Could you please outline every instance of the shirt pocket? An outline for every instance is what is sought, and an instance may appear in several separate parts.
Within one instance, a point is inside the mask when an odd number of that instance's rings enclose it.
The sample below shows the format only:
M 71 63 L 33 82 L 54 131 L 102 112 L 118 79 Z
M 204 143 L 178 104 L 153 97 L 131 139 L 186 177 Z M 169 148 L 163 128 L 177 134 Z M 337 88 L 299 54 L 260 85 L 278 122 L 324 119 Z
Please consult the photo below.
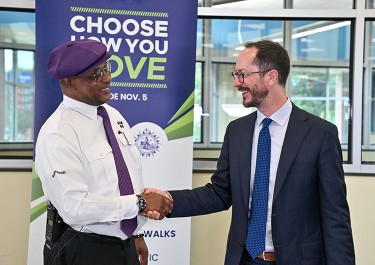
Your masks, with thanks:
M 141 168 L 141 156 L 138 148 L 136 145 L 133 135 L 129 132 L 125 131 L 120 134 L 118 134 L 121 149 L 124 150 L 124 155 L 126 163 L 129 164 L 130 167 L 134 167 L 138 169 Z
M 117 174 L 113 156 L 112 149 L 108 142 L 104 141 L 99 141 L 89 147 L 85 151 L 85 155 L 87 159 L 88 165 L 86 172 L 89 178 L 94 178 L 88 180 L 92 185 L 92 187 L 96 186 L 99 188 L 103 187 L 103 185 L 108 185 L 108 183 L 117 183 Z

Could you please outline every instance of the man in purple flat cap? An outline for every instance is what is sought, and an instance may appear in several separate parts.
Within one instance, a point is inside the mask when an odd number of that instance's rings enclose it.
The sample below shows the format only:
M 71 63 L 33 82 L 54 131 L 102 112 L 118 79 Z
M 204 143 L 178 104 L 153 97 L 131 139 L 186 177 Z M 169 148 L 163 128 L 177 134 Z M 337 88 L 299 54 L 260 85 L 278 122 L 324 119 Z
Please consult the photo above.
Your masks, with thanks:
M 41 180 L 43 189 L 47 202 L 47 218 L 46 241 L 44 249 L 44 263 L 57 265 L 121 265 L 135 264 L 148 265 L 148 251 L 141 229 L 148 219 L 139 213 L 151 211 L 160 214 L 160 219 L 173 208 L 172 201 L 158 194 L 144 194 L 140 155 L 135 143 L 128 124 L 122 115 L 115 109 L 105 103 L 110 100 L 111 64 L 108 60 L 111 56 L 104 44 L 94 40 L 80 40 L 65 43 L 55 48 L 48 57 L 47 68 L 48 72 L 53 79 L 59 80 L 63 95 L 63 100 L 56 110 L 47 120 L 39 132 L 35 152 L 35 169 Z

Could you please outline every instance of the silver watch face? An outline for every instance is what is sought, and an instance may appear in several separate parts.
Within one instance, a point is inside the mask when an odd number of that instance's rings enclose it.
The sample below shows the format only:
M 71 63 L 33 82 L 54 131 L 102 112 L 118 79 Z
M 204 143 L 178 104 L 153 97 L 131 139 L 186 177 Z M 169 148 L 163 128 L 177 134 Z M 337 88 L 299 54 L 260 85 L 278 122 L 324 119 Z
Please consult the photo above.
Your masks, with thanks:
M 138 208 L 140 212 L 144 210 L 145 210 L 146 206 L 147 208 L 147 203 L 146 199 L 142 196 L 141 195 L 137 195 L 138 200 L 137 201 Z

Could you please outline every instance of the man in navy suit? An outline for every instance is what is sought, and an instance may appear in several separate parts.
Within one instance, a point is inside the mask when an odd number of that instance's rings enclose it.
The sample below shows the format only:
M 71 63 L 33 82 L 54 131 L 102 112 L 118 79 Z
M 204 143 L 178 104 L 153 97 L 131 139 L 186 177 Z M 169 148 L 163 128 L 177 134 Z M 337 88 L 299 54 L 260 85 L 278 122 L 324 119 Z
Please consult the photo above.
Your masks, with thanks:
M 275 264 L 280 265 L 355 265 L 355 258 L 349 210 L 346 198 L 346 188 L 342 163 L 342 152 L 336 126 L 297 107 L 286 97 L 285 86 L 290 69 L 290 61 L 286 50 L 280 44 L 265 40 L 246 43 L 245 48 L 239 55 L 236 62 L 236 70 L 232 73 L 236 89 L 242 93 L 244 107 L 256 107 L 257 111 L 231 122 L 227 128 L 216 171 L 207 185 L 193 189 L 165 192 L 158 190 L 158 192 L 173 198 L 174 208 L 166 217 L 183 217 L 207 214 L 226 210 L 232 207 L 232 216 L 225 259 L 225 265 Z M 258 137 L 264 117 L 272 119 L 269 128 L 271 143 L 269 174 L 268 203 L 266 229 L 264 239 L 264 250 L 253 258 L 247 250 L 248 234 L 249 219 L 251 214 L 256 162 Z M 149 212 L 149 217 L 163 218 Z

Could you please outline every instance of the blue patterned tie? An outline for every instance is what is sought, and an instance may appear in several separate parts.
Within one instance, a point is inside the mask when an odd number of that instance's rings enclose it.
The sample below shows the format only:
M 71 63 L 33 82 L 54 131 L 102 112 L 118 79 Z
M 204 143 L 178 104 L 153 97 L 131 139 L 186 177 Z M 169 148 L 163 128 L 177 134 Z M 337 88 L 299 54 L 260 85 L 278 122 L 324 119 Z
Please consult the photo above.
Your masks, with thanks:
M 263 126 L 259 134 L 257 153 L 256 165 L 252 200 L 246 244 L 246 248 L 252 258 L 256 258 L 261 253 L 265 250 L 266 223 L 267 223 L 268 196 L 269 186 L 270 164 L 271 142 L 270 132 L 268 127 L 272 120 L 266 117 L 262 122 Z
M 103 106 L 99 106 L 97 110 L 98 115 L 103 118 L 103 124 L 106 132 L 107 138 L 111 146 L 115 162 L 118 178 L 118 182 L 121 195 L 127 195 L 134 194 L 134 190 L 132 184 L 129 172 L 123 157 L 118 143 L 115 135 L 112 128 L 111 124 L 110 119 L 106 110 Z M 129 237 L 131 237 L 137 226 L 137 217 L 130 219 L 125 219 L 121 221 L 121 228 L 124 233 Z

